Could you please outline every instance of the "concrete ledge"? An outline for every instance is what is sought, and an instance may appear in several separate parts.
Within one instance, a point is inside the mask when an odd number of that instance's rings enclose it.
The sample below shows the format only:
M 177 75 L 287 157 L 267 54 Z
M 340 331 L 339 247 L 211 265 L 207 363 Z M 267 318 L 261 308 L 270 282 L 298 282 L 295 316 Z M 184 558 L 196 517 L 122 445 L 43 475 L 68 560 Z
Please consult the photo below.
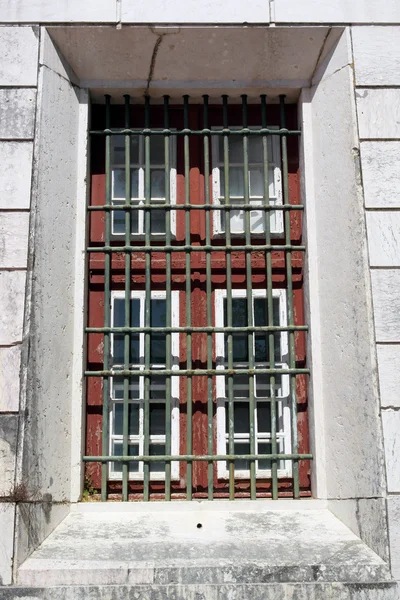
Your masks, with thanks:
M 186 503 L 156 504 L 163 507 L 164 511 L 145 510 L 145 505 L 135 504 L 130 512 L 88 510 L 84 505 L 70 514 L 22 565 L 18 572 L 17 581 L 20 586 L 95 585 L 113 585 L 150 586 L 177 584 L 185 586 L 240 584 L 337 582 L 336 583 L 375 583 L 391 582 L 391 577 L 387 564 L 346 527 L 328 509 L 290 510 L 274 510 L 269 502 L 259 503 L 259 507 L 269 506 L 269 510 L 228 510 L 228 503 L 222 502 L 220 510 L 210 509 L 211 504 L 206 503 L 205 509 L 185 510 Z M 176 505 L 182 509 L 169 510 Z
M 258 584 L 246 584 L 198 585 L 180 585 L 174 584 L 165 586 L 161 585 L 123 586 L 118 585 L 108 586 L 59 586 L 43 588 L 9 587 L 0 589 L 0 597 L 5 600 L 154 600 L 302 600 L 398 600 L 398 588 L 396 582 L 370 584 L 317 583 L 283 584 L 276 583 Z

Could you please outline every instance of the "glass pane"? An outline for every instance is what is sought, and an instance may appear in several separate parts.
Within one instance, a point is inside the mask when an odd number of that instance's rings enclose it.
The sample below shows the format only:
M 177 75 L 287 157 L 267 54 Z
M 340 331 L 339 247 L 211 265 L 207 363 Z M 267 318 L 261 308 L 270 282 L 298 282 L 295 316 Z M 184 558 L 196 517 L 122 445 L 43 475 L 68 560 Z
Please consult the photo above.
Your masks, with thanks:
M 165 169 L 151 169 L 151 198 L 165 198 Z
M 113 377 L 113 398 L 117 400 L 123 400 L 124 379 L 123 377 Z M 139 398 L 139 377 L 134 376 L 129 378 L 129 399 Z
M 165 435 L 165 405 L 160 403 L 150 403 L 150 435 Z
M 163 210 L 152 210 L 151 213 L 151 232 L 152 234 L 157 233 L 165 233 L 166 228 L 165 221 L 165 211 Z
M 113 442 L 113 456 L 122 456 L 122 447 L 123 449 L 122 443 L 118 442 Z M 122 462 L 113 462 L 112 465 L 112 472 L 116 474 L 122 474 Z M 139 445 L 129 445 L 129 456 L 139 455 Z M 128 463 L 129 465 L 129 472 L 138 472 L 139 466 L 138 461 L 133 461 Z
M 116 298 L 114 301 L 114 310 L 113 323 L 114 327 L 124 327 L 125 323 L 125 318 L 124 314 L 125 308 L 125 299 L 121 298 Z M 124 334 L 114 334 L 114 345 L 113 360 L 114 364 L 124 364 Z M 130 334 L 131 346 L 131 354 L 129 362 L 132 363 L 140 363 L 139 338 L 139 334 L 132 333 Z M 131 310 L 131 327 L 138 327 L 140 323 L 140 303 L 139 299 L 131 299 L 130 312 Z
M 126 199 L 125 188 L 125 168 L 116 168 L 112 170 L 112 199 Z M 132 167 L 131 172 L 131 198 L 138 198 L 138 169 Z
M 129 426 L 128 435 L 139 435 L 139 406 L 136 404 L 129 404 Z M 113 433 L 116 435 L 123 435 L 123 403 L 118 403 L 114 405 L 114 429 Z
M 256 162 L 263 163 L 263 157 L 262 138 L 258 136 L 250 136 L 248 145 L 249 151 L 249 162 Z
M 150 447 L 150 456 L 154 456 L 165 455 L 165 445 L 151 444 Z M 157 472 L 158 473 L 164 473 L 165 469 L 165 463 L 163 462 L 151 462 L 149 463 L 150 467 L 150 472 L 153 473 Z
M 230 217 L 231 233 L 243 233 L 245 229 L 245 224 L 244 211 L 240 210 L 231 210 L 230 213 Z M 233 200 L 231 203 L 234 204 Z
M 150 147 L 151 164 L 164 164 L 164 135 L 154 135 L 150 137 L 151 142 Z
M 166 339 L 164 333 L 151 333 L 150 361 L 154 364 L 165 364 L 166 358 Z M 155 299 L 151 301 L 151 318 L 150 323 L 151 327 L 166 327 L 166 301 L 162 299 Z
M 263 197 L 264 193 L 264 171 L 263 167 L 252 167 L 249 172 L 250 188 L 250 196 L 259 196 Z
M 245 374 L 233 375 L 233 392 L 234 398 L 249 398 L 249 376 Z
M 151 376 L 150 379 L 150 398 L 154 400 L 165 400 L 166 394 L 166 376 Z
M 251 232 L 256 234 L 263 233 L 265 229 L 265 213 L 262 211 L 250 211 L 250 226 Z M 256 201 L 252 200 L 251 204 L 260 204 L 262 201 Z M 268 214 L 266 218 L 269 218 Z
M 231 163 L 243 163 L 243 140 L 241 136 L 236 135 L 228 137 L 229 145 L 229 159 Z M 219 160 L 222 164 L 224 155 L 224 141 L 223 136 L 219 136 Z
M 121 135 L 116 136 L 112 136 L 111 140 L 112 152 L 112 164 L 125 165 L 125 136 Z M 130 136 L 131 144 L 131 156 L 130 154 L 131 163 L 139 163 L 139 136 Z
M 268 334 L 257 333 L 255 336 L 255 362 L 269 362 L 269 338 Z M 254 298 L 254 314 L 255 326 L 264 326 L 268 324 L 267 311 L 267 302 L 265 298 Z M 281 333 L 278 332 L 274 333 L 275 363 L 281 361 L 280 345 Z M 273 298 L 273 325 L 279 325 L 279 298 Z
M 239 443 L 235 442 L 234 446 L 234 450 L 235 454 L 250 454 L 250 446 L 249 442 L 244 442 L 246 443 L 241 442 Z M 235 469 L 240 470 L 249 470 L 249 461 L 245 459 L 240 459 L 235 461 Z
M 271 445 L 270 443 L 259 443 L 258 446 L 258 454 L 269 454 L 272 452 Z M 258 461 L 258 469 L 261 470 L 267 470 L 271 469 L 271 460 L 269 459 L 262 459 Z M 278 462 L 278 466 L 279 468 L 279 464 Z
M 114 234 L 125 234 L 125 219 L 126 211 L 123 210 L 119 211 L 112 211 L 112 229 Z M 138 233 L 138 212 L 136 206 L 131 212 L 131 233 Z M 113 204 L 118 204 L 120 203 L 113 202 Z
M 230 197 L 244 197 L 244 175 L 242 167 L 230 167 L 229 171 L 229 175 Z M 220 169 L 220 196 L 224 197 L 225 195 L 224 168 L 222 166 Z
M 257 403 L 257 427 L 259 433 L 271 433 L 271 420 L 270 403 L 264 403 Z
M 249 403 L 236 403 L 235 401 L 234 408 L 234 429 L 235 433 L 249 433 L 250 429 L 249 412 Z

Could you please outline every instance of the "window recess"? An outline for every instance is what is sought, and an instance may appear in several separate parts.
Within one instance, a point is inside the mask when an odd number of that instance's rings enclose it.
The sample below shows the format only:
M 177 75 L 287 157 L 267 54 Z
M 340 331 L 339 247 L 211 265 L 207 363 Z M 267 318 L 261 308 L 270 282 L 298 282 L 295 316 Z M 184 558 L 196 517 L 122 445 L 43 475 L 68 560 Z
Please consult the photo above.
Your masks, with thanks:
M 112 104 L 109 96 L 92 110 L 91 150 L 92 169 L 89 214 L 87 364 L 87 406 L 86 475 L 102 500 L 171 500 L 299 497 L 310 495 L 310 460 L 307 420 L 307 375 L 303 290 L 304 241 L 299 183 L 297 111 L 280 97 L 279 105 L 269 105 L 264 94 L 256 104 L 249 105 L 246 95 L 232 105 L 226 95 L 213 105 L 205 95 L 201 105 L 191 103 L 188 95 L 174 105 L 166 95 L 162 105 L 153 105 L 149 96 L 135 104 L 127 94 L 122 106 Z

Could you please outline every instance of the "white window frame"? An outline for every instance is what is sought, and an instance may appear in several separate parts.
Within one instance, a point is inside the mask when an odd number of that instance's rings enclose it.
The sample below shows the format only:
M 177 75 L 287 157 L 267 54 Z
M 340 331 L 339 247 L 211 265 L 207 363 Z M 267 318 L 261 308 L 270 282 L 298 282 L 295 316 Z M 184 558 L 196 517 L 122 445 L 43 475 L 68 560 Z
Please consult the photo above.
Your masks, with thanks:
M 270 136 L 272 153 L 271 151 L 268 156 L 268 165 L 273 167 L 275 196 L 269 196 L 269 201 L 270 205 L 282 205 L 283 201 L 282 186 L 280 139 L 278 136 Z M 223 205 L 221 199 L 220 168 L 224 166 L 224 160 L 219 154 L 219 136 L 213 135 L 212 140 L 212 196 L 214 205 Z M 222 237 L 226 234 L 222 226 L 222 211 L 216 209 L 213 213 L 213 235 Z M 282 236 L 284 231 L 283 211 L 279 210 L 275 212 L 275 219 L 276 227 L 271 230 L 271 234 L 277 236 Z M 250 205 L 262 205 L 264 198 L 263 196 L 254 196 L 249 198 Z M 263 232 L 251 232 L 251 236 L 256 237 L 265 237 L 265 231 Z M 245 232 L 231 232 L 231 237 L 243 237 Z M 231 197 L 232 205 L 238 200 L 244 201 L 243 197 Z M 232 163 L 230 160 L 229 167 L 243 167 L 243 165 L 238 163 Z M 269 129 L 278 129 L 278 126 L 268 126 Z M 261 155 L 259 163 L 263 164 L 263 158 Z M 240 129 L 240 127 L 231 127 L 232 130 L 236 129 Z M 258 129 L 253 126 L 248 129 Z M 273 214 L 268 211 L 267 216 Z M 211 129 L 219 129 L 215 127 Z
M 137 163 L 131 162 L 130 168 L 138 169 L 138 198 L 132 197 L 131 204 L 145 207 L 145 170 L 144 147 L 144 135 L 138 135 L 139 141 L 139 154 Z M 174 206 L 177 202 L 177 137 L 172 134 L 169 138 L 170 170 L 170 203 Z M 121 169 L 125 170 L 125 163 L 115 163 L 111 160 L 111 203 L 116 206 L 125 204 L 126 199 L 125 195 L 120 198 L 114 198 L 113 192 L 114 188 L 115 169 Z M 144 238 L 144 210 L 138 210 L 138 233 L 131 232 L 131 238 L 136 239 L 140 239 Z M 176 235 L 176 210 L 170 210 L 170 224 L 172 237 Z M 118 239 L 125 236 L 125 232 L 115 232 L 114 227 L 114 219 L 111 217 L 111 234 L 112 238 Z M 158 198 L 154 197 L 149 201 L 155 205 L 165 203 L 165 198 Z M 156 168 L 165 170 L 165 164 L 150 162 L 150 168 Z M 152 238 L 165 238 L 165 232 L 158 232 L 156 233 L 151 233 Z M 111 136 L 112 144 L 116 136 Z M 162 129 L 158 129 L 162 133 Z
M 179 377 L 171 377 L 171 455 L 179 455 Z M 139 377 L 139 398 L 131 402 L 139 404 L 139 435 L 129 435 L 129 444 L 139 445 L 139 455 L 143 455 L 144 447 L 144 378 Z M 124 401 L 116 401 L 113 396 L 114 387 L 113 378 L 111 376 L 109 403 L 110 407 L 109 418 L 110 427 L 109 446 L 110 456 L 112 456 L 113 442 L 123 442 L 123 436 L 114 434 L 114 405 Z M 171 327 L 179 327 L 179 291 L 171 291 Z M 171 333 L 172 370 L 179 370 L 179 333 Z M 140 327 L 144 326 L 146 291 L 135 291 L 131 293 L 131 299 L 140 299 Z M 134 365 L 139 371 L 144 370 L 144 355 L 145 333 L 139 333 L 139 348 L 140 358 L 139 365 Z M 144 476 L 143 469 L 144 465 L 143 461 L 138 461 L 138 471 L 129 471 L 129 480 L 143 480 Z M 125 299 L 125 291 L 112 291 L 111 296 L 111 322 L 114 323 L 114 300 L 119 299 Z M 171 478 L 179 481 L 179 462 L 173 461 L 171 465 Z M 165 444 L 165 435 L 150 435 L 149 444 Z M 166 300 L 166 291 L 151 291 L 151 300 L 160 299 Z M 121 474 L 113 472 L 113 463 L 109 462 L 109 480 L 121 480 Z M 150 480 L 159 481 L 165 480 L 165 472 L 150 473 Z M 114 336 L 111 336 L 111 356 L 114 356 Z M 114 364 L 111 371 L 118 377 L 118 368 Z
M 291 421 L 289 397 L 289 375 L 282 375 L 282 394 L 276 396 L 280 427 L 276 437 L 277 438 L 278 452 L 285 454 L 291 454 Z M 226 445 L 229 440 L 229 434 L 226 430 L 226 412 L 228 400 L 225 395 L 225 376 L 216 376 L 217 413 L 217 454 L 226 455 Z M 226 289 L 215 290 L 215 327 L 224 327 L 224 300 L 227 296 Z M 283 289 L 274 289 L 272 293 L 273 298 L 279 298 L 279 321 L 281 326 L 287 325 L 287 306 L 286 297 L 287 291 Z M 225 333 L 215 333 L 217 364 L 217 370 L 225 369 Z M 288 368 L 289 357 L 288 338 L 288 332 L 281 332 L 281 354 L 282 362 L 274 363 L 277 368 Z M 278 477 L 292 477 L 292 461 L 281 461 L 285 467 L 278 469 Z M 229 474 L 225 461 L 218 461 L 218 479 L 229 479 Z M 257 434 L 257 408 L 255 408 L 255 416 L 256 440 L 267 443 L 271 441 L 271 436 L 267 434 Z M 256 460 L 256 478 L 271 478 L 271 469 L 258 469 Z M 249 470 L 242 470 L 235 468 L 235 479 L 248 479 L 250 475 Z M 267 291 L 254 289 L 252 293 L 252 298 L 267 298 Z M 232 293 L 232 298 L 247 298 L 247 291 L 235 289 Z M 250 441 L 249 434 L 235 434 L 235 442 Z M 252 303 L 252 309 L 254 314 L 254 303 Z

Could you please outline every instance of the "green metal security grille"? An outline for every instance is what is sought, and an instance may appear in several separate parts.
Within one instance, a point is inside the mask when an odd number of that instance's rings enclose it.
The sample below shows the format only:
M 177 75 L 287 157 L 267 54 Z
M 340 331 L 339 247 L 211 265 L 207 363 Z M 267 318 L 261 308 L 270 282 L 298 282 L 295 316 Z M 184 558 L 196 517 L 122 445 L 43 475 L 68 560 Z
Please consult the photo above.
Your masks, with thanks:
M 289 136 L 300 136 L 300 131 L 286 129 L 284 96 L 280 96 L 280 127 L 268 128 L 266 95 L 260 97 L 261 124 L 257 127 L 249 127 L 247 97 L 242 95 L 242 123 L 240 127 L 229 126 L 228 96 L 222 96 L 222 127 L 210 127 L 208 97 L 204 96 L 202 129 L 189 128 L 189 96 L 183 96 L 183 128 L 171 128 L 169 97 L 164 97 L 163 128 L 150 128 L 151 108 L 149 96 L 145 98 L 144 128 L 131 127 L 131 104 L 129 96 L 125 96 L 125 127 L 112 127 L 111 97 L 106 95 L 106 128 L 91 131 L 92 144 L 105 144 L 105 197 L 103 206 L 89 206 L 89 213 L 99 212 L 105 217 L 104 242 L 87 248 L 90 257 L 99 252 L 104 258 L 104 327 L 86 327 L 87 335 L 102 334 L 104 341 L 103 369 L 85 371 L 86 378 L 102 378 L 102 456 L 83 456 L 86 463 L 102 463 L 101 498 L 107 500 L 111 465 L 118 465 L 122 487 L 121 500 L 128 500 L 131 474 L 143 466 L 143 500 L 150 500 L 152 466 L 163 464 L 164 499 L 172 500 L 172 464 L 185 465 L 185 497 L 190 500 L 193 493 L 193 465 L 197 462 L 207 462 L 207 497 L 214 499 L 215 464 L 226 464 L 229 498 L 234 499 L 238 473 L 244 465 L 249 484 L 249 497 L 257 498 L 257 465 L 267 465 L 273 499 L 278 498 L 280 464 L 290 464 L 293 498 L 300 497 L 299 461 L 311 460 L 311 454 L 299 454 L 297 407 L 297 378 L 309 374 L 308 368 L 300 368 L 296 363 L 295 333 L 307 331 L 306 325 L 295 325 L 293 294 L 292 253 L 305 252 L 305 246 L 292 242 L 290 217 L 304 206 L 289 203 L 287 140 Z M 193 447 L 193 380 L 205 377 L 207 392 L 207 453 L 196 454 Z M 172 453 L 171 420 L 174 381 L 181 378 L 186 380 L 186 452 Z M 198 251 L 205 254 L 205 326 L 193 326 L 191 293 L 192 257 Z M 165 383 L 165 425 L 161 448 L 165 453 L 154 453 L 151 448 L 150 408 L 157 379 Z M 190 136 L 202 138 L 202 161 L 204 172 L 204 203 L 192 203 L 190 184 Z M 184 253 L 185 322 L 177 325 L 173 320 L 172 260 L 175 252 Z M 171 138 L 182 137 L 183 143 L 184 203 L 173 202 L 171 196 Z M 223 302 L 224 321 L 217 322 L 213 302 L 212 252 L 225 253 L 226 291 Z M 152 257 L 165 256 L 165 317 L 162 323 L 154 319 L 154 301 L 151 281 Z M 246 387 L 248 414 L 247 452 L 234 451 L 240 447 L 235 430 L 235 406 L 239 401 L 234 387 L 239 380 Z M 146 274 L 143 293 L 143 319 L 135 321 L 132 282 L 132 255 L 144 254 Z M 163 137 L 164 198 L 155 202 L 152 197 L 153 176 L 151 154 L 152 136 Z M 215 452 L 215 420 L 216 380 L 224 377 L 224 404 L 226 415 L 226 452 Z M 124 136 L 124 175 L 125 199 L 116 202 L 113 198 L 113 136 Z M 280 399 L 276 392 L 284 378 L 287 383 L 287 402 L 290 414 L 290 454 L 279 449 L 278 416 Z M 284 253 L 286 289 L 284 299 L 285 323 L 276 319 L 277 300 L 273 290 L 273 252 Z M 115 255 L 124 256 L 124 289 L 119 301 L 123 303 L 123 315 L 118 322 L 112 317 L 112 260 Z M 269 196 L 270 180 L 269 152 L 271 139 L 278 139 L 282 185 L 282 203 L 272 203 Z M 112 387 L 118 380 L 122 418 L 122 451 L 110 453 Z M 252 257 L 255 252 L 264 254 L 265 262 L 264 318 L 260 320 L 252 278 Z M 262 197 L 255 202 L 251 197 L 252 138 L 261 139 Z M 141 426 L 142 452 L 131 441 L 132 394 L 141 396 L 142 418 Z M 232 282 L 233 256 L 238 252 L 244 255 L 245 285 L 238 300 Z M 212 172 L 211 146 L 215 137 L 219 150 L 220 197 L 216 202 L 209 183 Z M 201 333 L 206 337 L 206 368 L 194 368 L 192 350 L 193 336 Z M 200 210 L 206 224 L 203 244 L 192 243 L 190 216 Z M 257 411 L 261 414 L 263 404 L 268 405 L 270 428 L 262 444 L 257 437 Z M 173 363 L 173 334 L 185 340 L 186 354 L 185 368 Z M 144 176 L 142 202 L 132 198 L 132 189 L 137 185 L 131 162 L 141 163 Z M 172 222 L 183 210 L 185 235 L 182 243 L 174 239 Z M 287 336 L 287 363 L 278 365 L 277 342 L 282 335 Z M 165 343 L 165 359 L 155 368 L 152 343 Z M 232 167 L 233 141 L 241 140 L 242 161 L 239 167 Z M 223 339 L 224 363 L 216 364 L 215 349 L 218 339 Z M 233 199 L 234 169 L 244 196 Z M 139 339 L 143 341 L 142 357 L 135 361 L 132 348 Z M 111 349 L 118 343 L 123 356 L 117 365 Z M 243 221 L 243 233 L 237 236 L 232 218 Z M 271 225 L 274 219 L 282 224 L 281 235 L 277 237 Z M 211 214 L 218 215 L 221 235 L 216 235 Z M 246 360 L 242 363 L 235 354 L 241 342 Z M 258 381 L 264 381 L 265 395 L 257 394 Z M 165 233 L 161 237 L 157 222 L 165 221 Z M 266 356 L 261 362 L 258 355 L 260 346 Z M 255 214 L 260 222 L 256 236 Z M 268 446 L 271 452 L 259 452 Z

